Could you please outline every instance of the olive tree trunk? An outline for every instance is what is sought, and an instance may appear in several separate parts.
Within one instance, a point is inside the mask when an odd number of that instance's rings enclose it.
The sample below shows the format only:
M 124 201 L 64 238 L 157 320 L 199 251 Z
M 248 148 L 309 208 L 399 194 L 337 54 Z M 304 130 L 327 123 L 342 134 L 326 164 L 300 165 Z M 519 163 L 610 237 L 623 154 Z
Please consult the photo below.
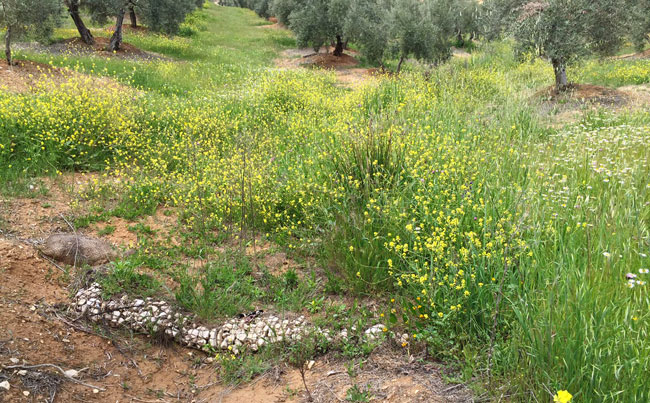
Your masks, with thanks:
M 129 13 L 130 17 L 131 25 L 132 28 L 136 28 L 138 27 L 137 22 L 137 18 L 134 7 L 132 5 L 130 6 L 129 7 Z
M 400 73 L 402 65 L 405 59 L 406 58 L 402 55 L 399 60 L 396 71 L 397 75 L 398 74 Z
M 79 14 L 79 0 L 67 0 L 66 4 L 68 8 L 68 11 L 76 27 L 83 42 L 89 45 L 94 45 L 95 41 L 89 29 L 85 25 Z
M 116 23 L 115 30 L 113 34 L 110 39 L 109 45 L 107 50 L 111 52 L 118 51 L 122 43 L 122 33 L 123 25 L 125 14 L 125 9 L 121 9 L 116 19 Z
M 333 52 L 333 55 L 339 57 L 343 55 L 344 48 L 344 44 L 340 35 L 337 35 L 336 38 L 336 44 L 335 48 Z
M 9 66 L 12 66 L 13 62 L 12 60 L 11 43 L 12 27 L 8 25 L 7 30 L 5 36 L 5 54 L 7 62 Z
M 552 59 L 552 63 L 554 71 L 555 77 L 555 86 L 557 92 L 561 92 L 566 90 L 568 86 L 568 82 L 566 72 L 566 64 L 562 60 L 556 59 Z

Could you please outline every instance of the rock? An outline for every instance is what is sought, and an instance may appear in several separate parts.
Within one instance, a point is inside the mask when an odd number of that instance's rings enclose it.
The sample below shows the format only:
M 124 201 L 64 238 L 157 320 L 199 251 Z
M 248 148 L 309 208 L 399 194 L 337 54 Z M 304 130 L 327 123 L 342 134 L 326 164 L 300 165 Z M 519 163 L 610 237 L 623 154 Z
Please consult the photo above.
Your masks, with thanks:
M 311 370 L 315 363 L 315 362 L 316 361 L 312 360 L 308 362 L 307 367 L 308 370 Z
M 27 370 L 20 370 L 16 373 L 20 376 L 24 376 L 27 375 Z
M 8 381 L 2 381 L 4 382 L 0 382 L 0 389 L 5 391 L 9 391 L 10 387 L 10 385 Z
M 100 265 L 114 260 L 118 257 L 118 253 L 105 241 L 98 239 L 76 234 L 53 234 L 46 239 L 44 244 L 40 249 L 41 253 L 53 259 L 66 264 L 73 265 L 77 265 L 88 264 L 92 266 Z
M 17 364 L 21 361 L 18 358 L 12 357 L 10 358 L 10 362 L 14 364 Z
M 65 375 L 71 378 L 75 378 L 78 377 L 79 373 L 79 372 L 73 369 L 69 369 L 64 372 Z
M 30 392 L 28 391 L 24 391 L 22 392 L 25 397 L 28 397 L 30 394 Z
M 92 390 L 93 394 L 98 394 L 100 392 L 99 389 L 94 389 Z

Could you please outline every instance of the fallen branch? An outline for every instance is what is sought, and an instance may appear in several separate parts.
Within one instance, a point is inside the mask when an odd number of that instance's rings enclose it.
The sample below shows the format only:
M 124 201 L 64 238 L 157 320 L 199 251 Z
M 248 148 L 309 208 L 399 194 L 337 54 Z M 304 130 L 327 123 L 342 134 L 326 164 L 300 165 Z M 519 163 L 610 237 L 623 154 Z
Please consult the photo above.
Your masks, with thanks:
M 57 268 L 64 273 L 66 273 L 66 270 L 49 257 L 43 254 L 42 252 L 38 251 L 38 253 L 39 257 L 43 258 L 53 265 Z
M 461 387 L 465 385 L 462 383 L 460 383 L 447 388 L 443 390 L 443 393 L 446 393 L 460 387 Z
M 90 384 L 80 381 L 70 376 L 68 376 L 62 368 L 54 364 L 44 363 L 45 364 L 27 365 L 23 365 L 3 366 L 3 368 L 8 369 L 34 369 L 46 367 L 55 369 L 59 371 L 65 378 L 74 383 L 94 389 L 100 390 L 101 391 L 105 391 L 106 389 Z

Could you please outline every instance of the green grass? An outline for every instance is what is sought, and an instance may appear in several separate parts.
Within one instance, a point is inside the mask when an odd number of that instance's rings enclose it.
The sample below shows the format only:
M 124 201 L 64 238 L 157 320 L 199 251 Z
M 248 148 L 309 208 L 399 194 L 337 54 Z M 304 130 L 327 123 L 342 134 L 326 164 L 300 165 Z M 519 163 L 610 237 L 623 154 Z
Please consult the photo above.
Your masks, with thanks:
M 129 85 L 163 94 L 184 96 L 195 91 L 203 92 L 222 91 L 227 88 L 240 85 L 258 74 L 259 70 L 271 65 L 279 50 L 295 46 L 295 41 L 284 31 L 259 28 L 260 22 L 252 11 L 242 9 L 210 5 L 207 10 L 198 10 L 192 14 L 190 23 L 186 23 L 194 33 L 188 37 L 169 37 L 165 35 L 126 31 L 124 35 L 124 41 L 146 51 L 158 53 L 173 60 L 144 62 L 136 60 L 125 60 L 118 57 L 58 55 L 37 54 L 30 52 L 17 52 L 17 58 L 27 58 L 72 69 L 115 78 Z M 61 40 L 77 36 L 77 31 L 67 18 L 65 26 L 57 30 L 53 39 Z M 91 28 L 96 37 L 110 37 L 109 25 Z

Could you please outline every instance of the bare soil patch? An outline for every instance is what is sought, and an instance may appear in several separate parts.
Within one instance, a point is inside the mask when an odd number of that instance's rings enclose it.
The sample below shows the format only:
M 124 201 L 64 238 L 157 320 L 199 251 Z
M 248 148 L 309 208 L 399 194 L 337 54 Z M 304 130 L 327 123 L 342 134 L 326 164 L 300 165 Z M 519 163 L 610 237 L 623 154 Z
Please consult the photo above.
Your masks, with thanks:
M 452 47 L 451 49 L 452 53 L 452 56 L 463 59 L 469 59 L 471 56 L 471 54 L 465 50 L 461 48 Z
M 538 92 L 534 97 L 542 98 L 545 102 L 549 102 L 557 104 L 565 103 L 574 104 L 589 104 L 587 103 L 609 106 L 618 106 L 625 105 L 628 99 L 627 94 L 615 89 L 589 84 L 569 84 L 566 91 L 558 93 L 553 85 Z
M 619 86 L 618 90 L 627 94 L 630 99 L 630 105 L 640 107 L 647 107 L 650 103 L 650 84 L 642 84 L 640 85 L 631 85 L 620 87 Z
M 330 53 L 321 52 L 316 53 L 311 49 L 291 49 L 283 52 L 284 58 L 276 60 L 276 66 L 284 68 L 297 68 L 301 67 L 308 68 L 318 68 L 334 70 L 339 70 L 353 68 L 359 64 L 358 60 L 348 54 L 344 54 L 338 57 Z
M 330 53 L 325 54 L 320 54 L 313 56 L 308 57 L 305 62 L 309 65 L 327 69 L 338 69 L 355 67 L 359 64 L 358 60 L 348 54 L 344 54 L 341 56 L 335 56 Z
M 539 104 L 539 111 L 541 115 L 550 117 L 550 127 L 560 127 L 566 124 L 572 123 L 578 120 L 586 110 L 592 110 L 603 108 L 614 110 L 618 110 L 625 107 L 632 107 L 636 98 L 626 91 L 588 84 L 570 84 L 569 88 L 565 92 L 557 93 L 554 86 L 548 87 L 539 91 L 532 96 L 531 100 Z
M 114 87 L 129 93 L 137 93 L 135 89 L 107 77 L 91 76 L 64 68 L 60 68 L 37 62 L 26 60 L 16 60 L 14 66 L 8 66 L 4 59 L 0 61 L 0 90 L 8 91 L 16 93 L 24 93 L 39 90 L 39 84 L 48 83 L 52 83 L 57 86 L 64 83 L 73 78 L 78 77 L 87 77 L 92 85 L 104 87 Z
M 310 48 L 302 48 L 300 49 L 290 49 L 282 52 L 282 58 L 276 59 L 275 63 L 278 68 L 288 69 L 311 68 L 317 68 L 334 71 L 340 84 L 349 88 L 355 88 L 366 82 L 370 78 L 380 75 L 379 71 L 373 68 L 369 69 L 356 67 L 360 63 L 353 55 L 357 53 L 349 49 L 343 56 L 338 57 L 329 52 L 329 48 L 321 49 L 320 53 L 316 53 Z
M 45 64 L 26 60 L 15 60 L 16 65 L 9 66 L 4 58 L 0 62 L 0 89 L 8 90 L 14 92 L 26 92 L 36 84 L 39 80 L 45 76 L 50 79 L 55 80 L 61 80 L 63 75 L 61 70 Z
M 126 42 L 123 42 L 119 51 L 115 52 L 110 52 L 106 50 L 110 40 L 104 37 L 95 37 L 95 44 L 91 45 L 85 44 L 80 38 L 76 37 L 46 45 L 36 43 L 18 44 L 16 48 L 56 54 L 80 56 L 78 55 L 94 55 L 102 57 L 116 57 L 124 59 L 143 61 L 170 60 L 169 58 L 155 53 L 142 50 Z

